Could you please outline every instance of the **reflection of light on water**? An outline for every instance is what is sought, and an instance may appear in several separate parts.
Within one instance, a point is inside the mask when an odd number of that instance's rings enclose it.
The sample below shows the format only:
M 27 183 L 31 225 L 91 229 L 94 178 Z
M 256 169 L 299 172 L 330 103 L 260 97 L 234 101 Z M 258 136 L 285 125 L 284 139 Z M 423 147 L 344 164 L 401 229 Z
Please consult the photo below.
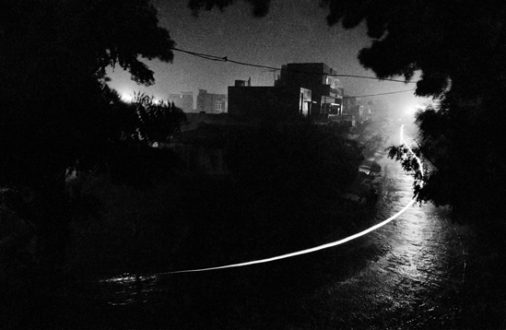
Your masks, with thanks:
M 122 274 L 122 275 L 98 281 L 101 283 L 109 283 L 124 284 L 128 285 L 136 282 L 137 278 L 136 274 L 126 273 Z M 138 279 L 142 282 L 149 280 L 153 280 L 157 277 L 155 275 L 145 276 L 143 276 L 139 275 Z
M 420 279 L 424 274 L 419 269 L 421 261 L 421 252 L 425 246 L 426 239 L 424 236 L 424 228 L 430 224 L 426 221 L 421 221 L 413 212 L 424 213 L 418 208 L 405 214 L 406 219 L 404 219 L 403 223 L 398 226 L 399 236 L 402 237 L 402 243 L 393 247 L 393 253 L 400 255 L 404 258 L 404 262 L 398 265 L 398 268 L 404 272 L 407 275 L 413 279 Z
M 201 272 L 224 269 L 242 267 L 271 262 L 275 261 L 307 254 L 333 247 L 343 244 L 368 234 L 382 227 L 396 219 L 415 203 L 415 199 L 412 199 L 399 211 L 387 219 L 367 229 L 357 233 L 336 241 L 311 248 L 290 253 L 280 255 L 269 258 L 238 263 L 206 268 L 201 268 L 184 270 L 161 273 L 158 275 L 165 275 L 185 273 L 196 272 Z M 412 150 L 409 146 L 405 144 L 408 149 L 413 155 L 420 165 L 419 168 L 423 176 L 423 167 L 421 161 Z M 401 125 L 400 133 L 401 135 L 401 143 L 404 143 L 403 131 L 404 125 Z
M 145 276 L 128 273 L 125 273 L 121 275 L 99 281 L 100 283 L 107 284 L 109 289 L 108 304 L 115 306 L 123 306 L 138 303 L 143 303 L 148 301 L 142 297 L 146 294 L 154 291 L 154 287 L 157 277 L 156 275 Z
M 294 252 L 263 259 L 221 266 L 206 268 L 201 268 L 161 273 L 157 275 L 164 275 L 184 273 L 197 272 L 231 268 L 242 267 L 284 259 L 311 253 L 346 243 L 360 237 L 372 232 L 382 227 L 396 219 L 410 208 L 415 203 L 415 199 L 405 201 L 407 204 L 396 213 L 387 219 L 367 229 L 352 235 L 336 241 L 311 248 Z M 106 280 L 106 282 L 116 282 L 128 284 L 134 281 L 139 284 L 140 278 L 137 277 L 132 280 L 132 275 L 128 275 Z M 401 125 L 400 134 L 401 144 L 405 145 L 407 149 L 411 152 L 420 165 L 419 169 L 423 176 L 423 167 L 421 161 L 412 150 L 405 142 L 403 134 L 404 132 L 404 125 Z M 409 186 L 408 189 L 402 189 L 405 191 L 410 191 Z M 157 276 L 151 276 L 155 278 Z
M 423 206 L 415 206 L 402 215 L 400 221 L 396 222 L 394 235 L 399 239 L 393 240 L 392 255 L 400 257 L 396 262 L 396 269 L 413 279 L 419 279 L 426 275 L 419 270 L 427 267 L 427 260 L 422 260 L 422 250 L 426 247 L 428 238 L 426 234 L 431 232 L 430 228 L 431 224 L 425 210 L 431 207 L 427 205 Z M 397 195 L 399 195 L 399 206 L 407 202 L 412 198 L 407 192 L 410 191 L 413 183 L 413 178 L 405 173 L 400 172 L 398 180 L 396 181 L 399 185 Z M 423 168 L 421 160 L 416 156 L 404 139 L 404 125 L 402 125 L 400 131 L 400 143 L 407 147 L 420 165 L 420 170 L 423 176 Z

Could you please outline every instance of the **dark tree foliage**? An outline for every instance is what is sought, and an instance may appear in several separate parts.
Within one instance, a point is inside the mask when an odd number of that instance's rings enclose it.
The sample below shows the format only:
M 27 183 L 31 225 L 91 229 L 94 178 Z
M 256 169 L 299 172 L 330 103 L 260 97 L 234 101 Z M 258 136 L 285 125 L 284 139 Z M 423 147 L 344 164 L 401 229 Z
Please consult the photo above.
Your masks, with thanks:
M 418 70 L 422 77 L 417 83 L 416 95 L 431 96 L 439 101 L 440 106 L 428 109 L 418 115 L 416 122 L 420 129 L 419 145 L 414 150 L 427 161 L 428 167 L 423 177 L 416 173 L 415 191 L 420 201 L 432 201 L 439 205 L 450 205 L 461 219 L 506 219 L 506 211 L 502 204 L 506 197 L 505 189 L 506 183 L 506 149 L 502 132 L 506 124 L 506 2 L 495 0 L 449 0 L 427 1 L 403 0 L 320 0 L 319 4 L 329 10 L 327 21 L 330 26 L 341 23 L 344 28 L 354 28 L 362 22 L 366 22 L 368 36 L 373 39 L 372 46 L 361 50 L 358 57 L 362 65 L 373 70 L 379 78 L 403 75 L 408 82 Z M 391 156 L 400 159 L 412 158 L 403 146 L 391 148 Z M 206 10 L 219 3 L 221 8 L 234 2 L 206 0 Z M 190 1 L 196 10 L 204 8 L 201 1 Z M 258 7 L 265 5 L 265 1 L 250 1 Z M 410 162 L 403 162 L 407 170 L 411 170 Z
M 110 138 L 114 125 L 111 108 L 119 100 L 105 85 L 105 68 L 109 65 L 119 65 L 132 73 L 132 79 L 144 84 L 153 84 L 153 72 L 139 60 L 139 56 L 171 61 L 173 56 L 170 49 L 174 44 L 165 30 L 157 27 L 156 10 L 146 1 L 48 1 L 25 0 L 21 1 L 10 1 L 3 6 L 0 16 L 0 42 L 2 50 L 0 57 L 0 71 L 3 81 L 0 93 L 2 136 L 2 175 L 3 183 L 17 184 L 20 179 L 24 185 L 41 180 L 40 171 L 50 176 L 58 175 L 84 155 L 80 153 L 90 145 L 102 144 Z M 42 166 L 51 166 L 52 173 L 42 170 Z
M 160 102 L 156 102 L 153 97 L 150 97 L 144 94 L 139 94 L 135 96 L 132 106 L 136 108 L 135 109 L 138 119 L 138 123 L 136 126 L 139 138 L 144 139 L 151 143 L 156 142 L 161 142 L 167 140 L 174 132 L 178 130 L 182 122 L 187 119 L 183 111 L 172 103 Z
M 506 3 L 498 1 L 390 1 L 381 1 L 325 1 L 330 11 L 329 24 L 342 22 L 345 27 L 353 28 L 364 19 L 367 23 L 369 36 L 376 40 L 370 48 L 361 51 L 359 58 L 364 67 L 373 69 L 380 78 L 401 75 L 409 80 L 417 69 L 422 72 L 422 78 L 417 84 L 416 95 L 432 96 L 440 101 L 440 106 L 418 113 L 416 123 L 420 130 L 420 141 L 415 151 L 427 161 L 428 165 L 424 176 L 415 173 L 415 191 L 420 201 L 431 201 L 439 205 L 451 205 L 460 219 L 491 220 L 503 219 L 504 209 L 501 202 L 506 196 L 502 192 L 506 182 L 505 147 L 500 133 L 506 123 L 504 112 L 504 101 L 506 89 Z M 411 158 L 407 150 L 400 146 L 391 150 L 391 156 L 406 160 Z M 404 168 L 413 170 L 413 162 L 403 161 Z
M 120 102 L 115 104 L 114 121 L 115 131 L 107 149 L 109 154 L 103 157 L 106 162 L 106 167 L 114 184 L 125 184 L 138 188 L 152 187 L 154 182 L 170 172 L 171 168 L 179 164 L 177 157 L 172 151 L 153 147 L 154 143 L 165 142 L 175 133 L 179 130 L 181 123 L 187 118 L 182 110 L 171 103 L 155 101 L 154 96 L 148 96 L 142 93 L 138 93 L 130 104 Z
M 64 193 L 65 173 L 68 168 L 90 168 L 100 163 L 106 162 L 108 157 L 114 154 L 110 149 L 119 132 L 133 123 L 122 112 L 123 107 L 117 95 L 106 86 L 105 67 L 118 65 L 130 72 L 134 81 L 147 85 L 154 83 L 153 72 L 138 58 L 157 59 L 168 62 L 174 57 L 171 49 L 174 45 L 167 31 L 159 27 L 155 10 L 148 0 L 92 0 L 88 1 L 72 0 L 21 0 L 17 1 L 3 1 L 0 13 L 0 75 L 2 82 L 0 89 L 0 186 L 27 187 L 33 190 L 36 196 L 34 203 L 36 211 L 33 222 L 37 223 L 47 242 L 49 253 L 55 255 L 62 249 L 68 215 L 66 210 Z

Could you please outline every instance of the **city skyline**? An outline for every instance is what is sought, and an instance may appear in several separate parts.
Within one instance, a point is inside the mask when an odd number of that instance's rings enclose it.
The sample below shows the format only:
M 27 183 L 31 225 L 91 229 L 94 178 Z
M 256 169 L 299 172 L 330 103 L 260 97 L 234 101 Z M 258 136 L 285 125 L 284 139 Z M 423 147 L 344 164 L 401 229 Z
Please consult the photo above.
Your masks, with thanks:
M 160 0 L 152 2 L 157 9 L 161 26 L 167 29 L 176 43 L 176 48 L 192 52 L 208 54 L 241 62 L 278 68 L 287 63 L 315 62 L 327 64 L 339 74 L 374 77 L 374 73 L 362 67 L 357 59 L 358 51 L 371 44 L 371 39 L 365 37 L 365 26 L 360 26 L 356 29 L 346 30 L 340 27 L 328 27 L 325 20 L 326 10 L 310 0 L 298 0 L 287 3 L 277 2 L 273 3 L 270 13 L 264 18 L 253 18 L 249 4 L 242 2 L 227 8 L 222 13 L 218 10 L 200 12 L 199 18 L 192 16 L 184 1 L 172 5 Z M 193 92 L 195 99 L 199 89 L 204 89 L 210 93 L 227 94 L 227 87 L 233 85 L 236 79 L 245 80 L 251 79 L 252 86 L 272 86 L 279 71 L 206 59 L 175 50 L 173 63 L 165 63 L 155 60 L 146 62 L 155 73 L 155 85 L 148 87 L 140 86 L 130 79 L 129 75 L 120 69 L 108 70 L 111 80 L 110 85 L 123 95 L 131 95 L 137 90 L 160 99 L 166 99 L 169 94 L 184 92 Z M 346 94 L 354 96 L 381 94 L 413 89 L 413 84 L 344 77 L 340 77 Z M 387 102 L 395 110 L 401 113 L 427 102 L 429 99 L 415 97 L 412 92 L 402 92 L 373 98 Z

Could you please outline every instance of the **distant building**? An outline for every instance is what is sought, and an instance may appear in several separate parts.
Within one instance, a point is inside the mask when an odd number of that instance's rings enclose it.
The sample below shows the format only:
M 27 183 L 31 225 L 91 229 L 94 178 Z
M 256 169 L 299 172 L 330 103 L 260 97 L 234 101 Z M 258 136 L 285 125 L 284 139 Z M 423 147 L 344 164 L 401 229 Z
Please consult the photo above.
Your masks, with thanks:
M 199 88 L 199 93 L 197 96 L 197 112 L 204 112 L 210 114 L 218 114 L 227 112 L 227 95 L 223 94 L 215 94 L 207 93 L 207 91 Z
M 279 79 L 275 81 L 275 87 L 296 88 L 302 88 L 310 90 L 312 95 L 312 104 L 309 115 L 320 118 L 325 118 L 342 115 L 343 88 L 341 82 L 335 77 L 336 73 L 334 70 L 324 63 L 291 63 L 283 65 Z
M 343 101 L 343 114 L 344 116 L 348 115 L 352 115 L 356 121 L 361 122 L 368 120 L 372 118 L 374 105 L 371 101 L 367 102 L 366 100 L 360 98 L 348 96 L 344 96 Z
M 357 98 L 353 96 L 344 96 L 343 99 L 343 113 L 348 113 L 352 107 L 356 106 L 357 104 Z
M 357 102 L 357 98 L 355 97 L 348 96 L 344 96 L 343 101 L 343 115 L 346 116 L 353 116 L 354 120 L 361 122 L 363 119 L 364 107 Z
M 181 108 L 185 113 L 194 112 L 194 101 L 193 92 L 182 92 L 179 94 L 169 94 L 167 99 L 169 103 L 170 102 L 174 103 L 175 106 Z
M 235 86 L 228 86 L 229 108 L 229 114 L 239 116 L 251 118 L 271 118 L 275 117 L 284 118 L 292 117 L 300 115 L 306 116 L 310 113 L 311 105 L 311 90 L 295 86 L 285 86 L 281 87 L 265 86 L 258 86 L 252 87 L 249 81 L 235 80 Z

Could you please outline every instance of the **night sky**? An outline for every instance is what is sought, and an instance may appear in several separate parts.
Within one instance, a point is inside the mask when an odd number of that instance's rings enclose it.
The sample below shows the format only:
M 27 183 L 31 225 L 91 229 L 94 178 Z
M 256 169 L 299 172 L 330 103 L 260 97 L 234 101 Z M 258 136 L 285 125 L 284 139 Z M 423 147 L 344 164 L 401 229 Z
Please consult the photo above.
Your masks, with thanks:
M 160 24 L 168 30 L 177 47 L 181 49 L 224 57 L 238 61 L 277 67 L 290 62 L 324 62 L 341 74 L 374 76 L 373 71 L 363 69 L 356 57 L 360 49 L 368 46 L 372 41 L 366 37 L 364 25 L 352 30 L 344 30 L 340 26 L 328 27 L 325 20 L 326 9 L 320 8 L 317 1 L 309 0 L 273 1 L 268 16 L 263 18 L 253 18 L 249 4 L 241 1 L 221 12 L 217 9 L 200 13 L 199 17 L 193 17 L 184 0 L 178 1 L 156 0 L 152 2 L 158 10 Z M 143 91 L 161 100 L 168 94 L 191 90 L 196 95 L 199 89 L 205 89 L 209 92 L 226 94 L 228 86 L 233 85 L 236 79 L 246 80 L 251 77 L 252 86 L 272 86 L 275 74 L 267 69 L 255 68 L 229 63 L 211 61 L 176 51 L 173 63 L 163 63 L 155 60 L 147 62 L 149 66 L 155 73 L 155 85 L 148 88 L 141 86 L 130 80 L 130 76 L 120 69 L 110 70 L 109 74 L 112 80 L 110 85 L 123 95 L 132 95 L 134 91 Z M 396 82 L 379 82 L 375 80 L 348 78 L 340 78 L 347 95 L 358 96 L 412 89 L 415 85 Z M 386 101 L 398 115 L 414 110 L 415 106 L 426 103 L 427 99 L 414 97 L 412 92 L 397 94 L 367 99 Z

